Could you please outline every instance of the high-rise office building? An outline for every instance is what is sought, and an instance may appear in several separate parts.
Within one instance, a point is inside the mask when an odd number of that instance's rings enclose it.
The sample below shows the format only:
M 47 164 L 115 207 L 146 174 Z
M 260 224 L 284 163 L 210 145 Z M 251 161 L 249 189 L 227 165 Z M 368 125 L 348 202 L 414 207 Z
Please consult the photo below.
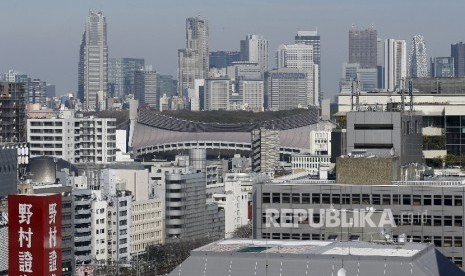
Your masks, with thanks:
M 170 75 L 159 75 L 158 81 L 157 83 L 159 92 L 161 97 L 166 94 L 168 97 L 175 96 L 177 92 L 177 81 Z
M 321 89 L 321 41 L 320 36 L 317 31 L 298 31 L 296 36 L 295 37 L 295 43 L 302 43 L 308 45 L 312 45 L 313 47 L 313 61 L 318 67 L 318 96 L 320 102 L 323 97 Z
M 233 62 L 241 61 L 240 60 L 240 52 L 236 51 L 214 51 L 209 53 L 209 67 L 212 68 L 225 68 L 229 66 L 232 66 Z
M 307 105 L 319 105 L 318 92 L 318 65 L 315 65 L 313 61 L 313 46 L 304 44 L 298 44 L 284 45 L 285 44 L 278 46 L 277 57 L 277 68 L 294 68 L 300 70 L 306 74 L 307 82 Z
M 47 105 L 46 104 L 47 87 L 47 83 L 44 81 L 39 80 L 41 79 L 33 79 L 28 81 L 28 93 L 29 103 L 37 103 L 42 105 L 43 106 Z
M 409 58 L 409 76 L 413 78 L 417 78 L 428 77 L 428 70 L 426 48 L 424 39 L 422 35 L 415 35 L 412 40 L 412 43 Z
M 265 105 L 267 109 L 275 111 L 283 110 L 287 110 L 307 107 L 308 83 L 306 73 L 301 70 L 293 68 L 279 68 L 267 72 L 265 82 L 266 88 L 265 101 Z
M 97 12 L 90 11 L 86 21 L 85 28 L 80 49 L 79 72 L 78 96 L 83 104 L 83 109 L 88 110 L 96 110 L 104 108 L 108 90 L 108 57 L 107 34 L 107 27 L 105 17 L 101 11 Z
M 135 83 L 134 92 L 135 96 L 139 101 L 140 106 L 147 106 L 159 110 L 160 106 L 159 105 L 159 98 L 158 83 L 157 85 L 158 79 L 158 73 L 154 70 L 152 70 L 151 66 L 147 66 L 144 70 L 140 70 L 135 72 Z
M 385 39 L 385 55 L 384 76 L 385 88 L 389 91 L 398 91 L 401 87 L 401 80 L 407 78 L 407 69 L 406 48 L 406 44 L 405 40 Z
M 455 76 L 457 77 L 461 77 L 465 76 L 465 44 L 462 42 L 454 44 L 451 45 L 451 56 L 454 60 L 454 64 Z
M 220 78 L 216 79 L 206 79 L 204 89 L 205 93 L 204 100 L 204 106 L 205 110 L 229 110 L 229 102 L 231 91 L 231 80 L 224 78 Z
M 138 58 L 110 58 L 109 61 L 108 77 L 109 89 L 109 96 L 117 97 L 122 98 L 127 95 L 135 93 L 134 87 L 135 81 L 135 73 L 136 71 L 144 69 L 145 63 L 144 59 Z
M 432 57 L 431 60 L 431 77 L 453 77 L 455 76 L 454 63 L 454 58 L 450 57 Z
M 372 27 L 365 29 L 361 30 L 353 26 L 349 33 L 349 63 L 359 63 L 362 68 L 376 68 L 377 64 L 377 31 Z
M 240 41 L 240 49 L 241 61 L 255 62 L 259 64 L 262 70 L 262 76 L 268 69 L 268 41 L 261 35 L 256 35 L 248 34 L 245 39 Z
M 252 168 L 253 172 L 269 174 L 273 175 L 275 170 L 279 165 L 279 131 L 275 130 L 262 128 L 252 130 Z
M 186 18 L 186 48 L 178 50 L 178 96 L 186 97 L 186 89 L 194 88 L 194 79 L 203 79 L 208 76 L 209 66 L 209 52 L 208 41 L 209 33 L 208 22 L 206 18 L 196 17 Z

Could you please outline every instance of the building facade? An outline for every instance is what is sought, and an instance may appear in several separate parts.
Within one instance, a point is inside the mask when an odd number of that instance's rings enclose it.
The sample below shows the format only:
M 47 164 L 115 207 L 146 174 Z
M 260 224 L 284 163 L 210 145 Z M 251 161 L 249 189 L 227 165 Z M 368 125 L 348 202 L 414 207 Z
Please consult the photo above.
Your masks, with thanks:
M 155 71 L 148 67 L 147 70 L 142 70 L 136 71 L 134 75 L 135 75 L 134 80 L 135 81 L 134 90 L 135 97 L 139 102 L 139 106 L 146 106 L 158 110 L 160 109 L 160 100 L 158 78 L 159 80 L 159 74 Z
M 269 43 L 262 35 L 258 35 L 248 34 L 245 39 L 240 41 L 240 53 L 241 61 L 245 61 L 254 62 L 258 63 L 261 69 L 262 76 L 268 69 L 268 47 Z
M 405 40 L 385 39 L 385 54 L 384 77 L 385 89 L 392 92 L 395 91 L 400 91 L 402 85 L 401 81 L 406 79 L 407 75 L 407 63 L 406 48 L 406 44 Z
M 446 78 L 455 77 L 454 58 L 450 57 L 449 57 L 432 57 L 431 60 L 431 77 Z
M 376 68 L 377 64 L 377 31 L 372 27 L 365 29 L 359 29 L 353 26 L 349 33 L 349 63 L 359 63 L 362 68 Z
M 108 75 L 109 91 L 108 96 L 116 97 L 121 98 L 130 94 L 135 94 L 135 75 L 136 71 L 143 70 L 145 66 L 145 60 L 138 58 L 110 58 L 108 68 Z
M 252 170 L 257 173 L 261 172 L 262 173 L 273 175 L 275 170 L 279 165 L 279 131 L 271 129 L 260 128 L 252 130 Z
M 427 58 L 426 47 L 423 35 L 415 35 L 412 40 L 409 58 L 409 77 L 414 78 L 421 78 L 428 77 L 428 69 Z
M 283 44 L 278 47 L 277 56 L 277 68 L 295 68 L 300 70 L 306 73 L 307 83 L 307 105 L 319 105 L 318 92 L 318 65 L 315 65 L 313 58 L 313 46 L 305 44 L 299 44 L 285 45 Z
M 214 51 L 209 53 L 209 67 L 212 68 L 225 68 L 232 65 L 233 61 L 234 62 L 240 61 L 240 52 L 236 51 Z
M 465 76 L 465 44 L 462 42 L 454 44 L 451 44 L 451 57 L 454 59 L 455 77 L 461 77 Z
M 0 142 L 26 142 L 26 110 L 27 92 L 25 89 L 25 83 L 0 82 L 0 121 L 1 125 L 0 132 Z
M 308 81 L 306 72 L 293 68 L 280 68 L 282 69 L 277 69 L 267 72 L 265 83 L 266 84 L 265 105 L 267 109 L 275 111 L 299 108 L 305 108 L 308 104 Z
M 98 12 L 90 11 L 86 21 L 85 29 L 80 47 L 79 74 L 78 97 L 83 105 L 83 110 L 98 110 L 105 109 L 104 107 L 108 91 L 108 57 L 107 34 L 107 27 L 105 18 L 102 12 Z M 101 94 L 99 98 L 99 93 Z
M 116 157 L 116 119 L 107 118 L 83 117 L 74 114 L 73 110 L 66 110 L 57 114 L 53 114 L 47 118 L 32 118 L 27 120 L 27 140 L 30 144 L 30 156 L 34 157 L 46 155 L 64 159 L 72 163 L 93 163 L 104 164 L 114 162 Z

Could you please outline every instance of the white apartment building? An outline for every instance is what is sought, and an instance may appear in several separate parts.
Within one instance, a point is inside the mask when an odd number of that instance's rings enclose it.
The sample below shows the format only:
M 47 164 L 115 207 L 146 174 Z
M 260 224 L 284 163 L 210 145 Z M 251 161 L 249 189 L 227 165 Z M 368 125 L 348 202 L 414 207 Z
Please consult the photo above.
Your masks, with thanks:
M 30 157 L 47 156 L 51 156 L 63 159 L 73 164 L 86 163 L 106 164 L 114 162 L 116 158 L 116 119 L 110 118 L 83 117 L 81 114 L 75 114 L 73 110 L 63 110 L 58 113 L 51 114 L 44 118 L 31 118 L 27 120 L 27 140 L 30 144 Z
M 225 219 L 225 238 L 232 238 L 234 231 L 238 228 L 245 225 L 249 222 L 248 215 L 248 193 L 246 188 L 242 187 L 241 178 L 236 177 L 237 173 L 227 173 L 226 178 L 224 184 L 224 193 L 217 193 L 213 194 L 213 201 L 218 204 L 218 208 L 224 209 Z
M 105 263 L 108 259 L 108 237 L 111 233 L 109 232 L 108 221 L 108 202 L 102 198 L 102 193 L 99 189 L 97 192 L 95 189 L 92 193 L 94 198 L 92 202 L 92 242 L 92 257 L 96 260 L 94 261 Z

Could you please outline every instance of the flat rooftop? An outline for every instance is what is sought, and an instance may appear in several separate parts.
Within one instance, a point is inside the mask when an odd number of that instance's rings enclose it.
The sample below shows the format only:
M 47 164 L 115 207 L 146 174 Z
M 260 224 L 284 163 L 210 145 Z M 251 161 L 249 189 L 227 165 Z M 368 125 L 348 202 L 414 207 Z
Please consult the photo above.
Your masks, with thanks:
M 171 272 L 168 276 L 243 276 L 247 275 L 264 276 L 296 276 L 300 275 L 313 276 L 346 275 L 369 276 L 400 276 L 404 275 L 427 276 L 458 276 L 465 275 L 463 271 L 456 266 L 430 244 L 409 243 L 401 244 L 385 244 L 355 241 L 346 242 L 338 241 L 246 240 L 227 240 L 217 241 L 192 251 L 190 257 Z
M 417 243 L 393 244 L 387 244 L 373 243 L 358 241 L 319 241 L 269 240 L 241 240 L 227 240 L 215 242 L 195 250 L 192 252 L 213 253 L 245 253 L 268 254 L 286 254 L 313 255 L 364 256 L 377 256 L 385 258 L 388 257 L 400 257 L 411 258 L 423 250 L 427 250 L 430 245 Z

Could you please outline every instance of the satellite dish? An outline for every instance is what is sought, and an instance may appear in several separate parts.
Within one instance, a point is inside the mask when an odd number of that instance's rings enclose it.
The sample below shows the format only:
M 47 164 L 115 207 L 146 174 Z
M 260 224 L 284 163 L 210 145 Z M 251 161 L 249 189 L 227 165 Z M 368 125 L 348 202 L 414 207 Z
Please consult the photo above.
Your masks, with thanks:
M 347 274 L 347 273 L 346 269 L 342 268 L 340 270 L 339 268 L 337 275 L 340 276 L 346 276 Z

